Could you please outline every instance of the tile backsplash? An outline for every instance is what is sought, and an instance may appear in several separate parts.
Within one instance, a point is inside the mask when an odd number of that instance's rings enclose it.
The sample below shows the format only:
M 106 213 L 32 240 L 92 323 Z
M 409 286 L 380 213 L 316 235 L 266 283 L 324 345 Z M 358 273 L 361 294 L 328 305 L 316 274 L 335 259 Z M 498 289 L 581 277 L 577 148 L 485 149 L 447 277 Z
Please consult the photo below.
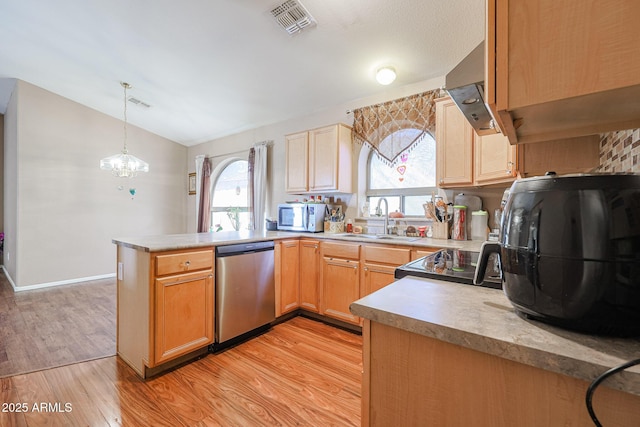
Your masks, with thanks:
M 632 172 L 636 173 L 640 172 L 640 128 L 627 130 L 609 132 L 601 135 L 600 144 L 600 164 L 599 171 L 604 172 Z

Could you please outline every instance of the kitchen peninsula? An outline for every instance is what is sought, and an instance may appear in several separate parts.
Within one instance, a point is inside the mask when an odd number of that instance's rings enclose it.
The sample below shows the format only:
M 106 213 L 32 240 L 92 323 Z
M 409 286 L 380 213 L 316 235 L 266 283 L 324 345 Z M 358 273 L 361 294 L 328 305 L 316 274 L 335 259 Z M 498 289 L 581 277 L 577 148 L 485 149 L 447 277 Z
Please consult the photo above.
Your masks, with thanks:
M 206 353 L 210 344 L 214 343 L 215 319 L 215 247 L 234 244 L 267 241 L 275 241 L 274 261 L 275 273 L 275 312 L 277 317 L 303 309 L 311 315 L 329 319 L 335 323 L 346 322 L 346 326 L 359 331 L 361 320 L 347 312 L 349 303 L 392 282 L 395 267 L 442 247 L 461 248 L 477 248 L 480 243 L 414 237 L 319 233 L 297 233 L 277 231 L 257 232 L 228 232 L 148 236 L 112 239 L 117 246 L 117 352 L 141 377 L 145 378 Z M 356 276 L 344 286 L 343 267 Z M 303 264 L 308 275 L 303 281 L 299 268 Z M 351 258 L 344 261 L 339 257 L 347 253 Z M 304 302 L 299 298 L 302 293 L 305 297 Z M 302 263 L 303 249 L 306 259 Z
M 640 340 L 596 337 L 561 329 L 519 317 L 502 291 L 428 279 L 404 278 L 352 304 L 351 311 L 364 319 L 363 425 L 482 425 L 503 426 L 592 425 L 585 404 L 585 393 L 590 382 L 608 369 L 638 357 L 640 353 Z M 625 426 L 640 425 L 640 368 L 636 366 L 610 377 L 596 391 L 593 398 L 594 411 L 605 426 Z

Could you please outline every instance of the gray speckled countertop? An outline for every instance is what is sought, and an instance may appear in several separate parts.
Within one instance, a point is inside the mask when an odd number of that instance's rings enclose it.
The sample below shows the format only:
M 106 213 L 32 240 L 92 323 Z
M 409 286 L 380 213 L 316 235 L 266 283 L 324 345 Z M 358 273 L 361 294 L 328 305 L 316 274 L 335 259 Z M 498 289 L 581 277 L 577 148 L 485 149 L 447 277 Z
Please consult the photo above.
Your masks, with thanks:
M 215 233 L 197 233 L 116 238 L 112 239 L 113 243 L 139 250 L 150 252 L 176 250 L 203 247 L 219 246 L 229 244 L 271 240 L 281 240 L 301 237 L 326 240 L 326 239 L 377 244 L 410 246 L 420 248 L 449 248 L 479 251 L 482 241 L 463 241 L 410 237 L 392 236 L 388 238 L 381 238 L 368 235 L 320 233 L 304 233 L 280 231 L 227 231 Z
M 528 365 L 585 380 L 590 382 L 607 370 L 633 359 L 640 358 L 640 339 L 609 338 L 587 335 L 553 327 L 540 322 L 519 317 L 502 291 L 442 281 L 406 277 L 353 303 L 351 307 L 352 313 L 370 320 L 418 334 L 483 352 Z M 640 395 L 640 366 L 636 366 L 608 378 L 603 385 Z

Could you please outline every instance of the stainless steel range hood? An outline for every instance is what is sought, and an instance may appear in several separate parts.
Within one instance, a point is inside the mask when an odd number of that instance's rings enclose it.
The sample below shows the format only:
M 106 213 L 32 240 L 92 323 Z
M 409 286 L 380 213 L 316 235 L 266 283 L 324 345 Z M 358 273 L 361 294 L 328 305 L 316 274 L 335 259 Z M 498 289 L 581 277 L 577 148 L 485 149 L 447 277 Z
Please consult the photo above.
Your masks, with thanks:
M 446 75 L 445 82 L 446 90 L 475 130 L 478 135 L 483 135 L 494 134 L 498 132 L 491 113 L 484 101 L 484 40 L 453 69 Z

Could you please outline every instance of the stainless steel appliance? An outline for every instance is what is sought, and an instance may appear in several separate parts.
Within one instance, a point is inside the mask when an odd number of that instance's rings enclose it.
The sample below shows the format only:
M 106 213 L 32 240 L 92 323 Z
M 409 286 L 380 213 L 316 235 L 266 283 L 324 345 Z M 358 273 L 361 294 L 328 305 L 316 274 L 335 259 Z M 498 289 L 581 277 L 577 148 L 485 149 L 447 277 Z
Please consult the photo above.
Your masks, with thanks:
M 469 251 L 454 249 L 443 249 L 413 261 L 397 268 L 394 275 L 396 279 L 408 276 L 428 278 L 472 285 L 474 284 L 474 276 L 476 268 L 476 264 L 479 254 L 478 252 Z M 479 283 L 479 286 L 497 289 L 502 289 L 502 284 L 499 267 L 496 265 L 493 274 L 487 274 L 485 278 Z M 497 262 L 497 256 L 494 260 Z
M 491 112 L 485 104 L 484 93 L 485 63 L 484 40 L 453 69 L 446 75 L 445 80 L 446 89 L 452 99 L 472 126 L 478 135 L 485 135 L 497 133 L 493 116 Z
M 624 174 L 603 174 L 558 176 L 549 172 L 547 176 L 522 179 L 512 184 L 503 214 L 498 242 L 485 242 L 478 263 L 478 281 L 483 277 L 486 257 L 492 252 L 500 255 L 504 291 L 518 313 L 562 327 L 607 335 L 640 335 L 640 175 Z
M 324 232 L 324 219 L 327 212 L 327 205 L 320 203 L 286 203 L 278 205 L 278 230 L 312 232 Z
M 274 242 L 270 241 L 238 244 L 215 247 L 216 263 L 215 281 L 216 285 L 216 340 L 217 346 L 236 338 L 247 336 L 252 332 L 268 327 L 275 318 L 274 254 Z

